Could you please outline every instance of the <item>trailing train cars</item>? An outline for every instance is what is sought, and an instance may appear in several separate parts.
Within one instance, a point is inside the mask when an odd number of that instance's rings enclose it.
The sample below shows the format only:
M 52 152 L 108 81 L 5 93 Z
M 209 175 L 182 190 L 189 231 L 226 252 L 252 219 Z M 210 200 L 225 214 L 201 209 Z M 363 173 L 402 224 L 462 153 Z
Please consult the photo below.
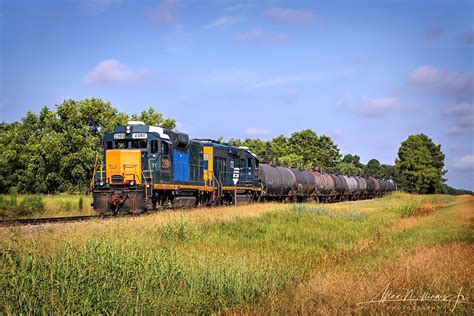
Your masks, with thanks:
M 368 199 L 382 196 L 397 189 L 394 182 L 371 178 L 365 179 L 361 177 L 357 177 L 329 174 L 316 171 L 304 171 L 292 168 L 278 167 L 265 164 L 261 164 L 259 171 L 259 178 L 261 182 L 262 190 L 261 199 L 269 201 L 273 200 L 278 201 L 296 201 L 315 200 L 325 202 L 329 202 L 353 200 Z M 372 183 L 369 189 L 368 182 Z
M 130 121 L 127 125 L 118 126 L 104 137 L 103 162 L 96 164 L 92 181 L 93 189 L 93 207 L 98 213 L 113 212 L 139 213 L 148 210 L 167 208 L 193 207 L 203 205 L 239 204 L 260 201 L 291 201 L 300 202 L 310 200 L 329 202 L 372 198 L 382 196 L 396 189 L 395 183 L 378 179 L 355 177 L 261 164 L 256 156 L 248 148 L 231 146 L 208 139 L 190 139 L 187 134 L 152 126 L 148 126 L 139 121 Z

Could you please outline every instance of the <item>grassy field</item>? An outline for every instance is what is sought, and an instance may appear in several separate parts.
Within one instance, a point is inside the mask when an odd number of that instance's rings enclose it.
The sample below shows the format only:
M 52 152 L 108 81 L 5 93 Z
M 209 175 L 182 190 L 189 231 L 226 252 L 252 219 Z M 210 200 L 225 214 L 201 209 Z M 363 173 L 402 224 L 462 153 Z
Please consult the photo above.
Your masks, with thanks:
M 79 195 L 67 194 L 47 195 L 45 194 L 36 196 L 41 199 L 44 205 L 44 210 L 33 210 L 29 213 L 22 213 L 19 209 L 22 202 L 31 195 L 22 195 L 14 196 L 5 194 L 0 196 L 0 201 L 4 201 L 0 205 L 0 218 L 18 218 L 41 217 L 56 217 L 65 216 L 88 215 L 94 214 L 91 204 L 92 202 L 92 195 Z M 1 212 L 2 205 L 11 206 L 12 199 L 17 200 L 12 204 L 16 205 L 3 213 Z M 82 203 L 79 202 L 82 198 Z
M 397 193 L 381 199 L 325 205 L 311 203 L 303 204 L 266 204 L 221 208 L 207 208 L 188 211 L 161 212 L 141 217 L 82 223 L 54 224 L 30 227 L 0 228 L 1 278 L 0 313 L 61 313 L 97 314 L 162 313 L 292 313 L 309 314 L 386 312 L 391 313 L 409 313 L 416 312 L 473 314 L 473 300 L 474 251 L 473 242 L 474 197 L 470 196 L 453 197 L 444 195 L 421 196 Z

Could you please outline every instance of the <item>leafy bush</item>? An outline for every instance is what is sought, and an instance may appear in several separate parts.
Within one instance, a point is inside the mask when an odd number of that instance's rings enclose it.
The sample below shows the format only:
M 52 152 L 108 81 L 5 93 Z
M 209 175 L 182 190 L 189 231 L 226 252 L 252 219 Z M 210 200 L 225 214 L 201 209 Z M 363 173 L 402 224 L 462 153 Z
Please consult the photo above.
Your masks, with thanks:
M 16 213 L 23 216 L 28 215 L 32 215 L 35 213 L 43 213 L 45 210 L 45 205 L 41 197 L 36 195 L 34 196 L 25 196 L 23 200 L 21 201 L 16 210 Z
M 40 196 L 25 196 L 18 205 L 17 202 L 17 196 L 14 192 L 9 198 L 3 197 L 5 196 L 0 196 L 0 218 L 11 218 L 21 216 L 25 216 L 32 215 L 38 213 L 43 213 L 45 210 L 45 204 Z

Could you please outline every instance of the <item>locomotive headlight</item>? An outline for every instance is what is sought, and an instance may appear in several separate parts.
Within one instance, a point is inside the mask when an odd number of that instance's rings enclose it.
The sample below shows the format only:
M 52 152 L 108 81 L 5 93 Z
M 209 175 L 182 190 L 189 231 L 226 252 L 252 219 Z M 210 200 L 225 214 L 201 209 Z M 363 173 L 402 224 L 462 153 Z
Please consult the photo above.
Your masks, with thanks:
M 103 187 L 104 185 L 104 181 L 100 181 L 99 184 L 100 187 Z
M 130 186 L 134 186 L 135 185 L 135 181 L 133 180 L 132 180 L 129 182 Z

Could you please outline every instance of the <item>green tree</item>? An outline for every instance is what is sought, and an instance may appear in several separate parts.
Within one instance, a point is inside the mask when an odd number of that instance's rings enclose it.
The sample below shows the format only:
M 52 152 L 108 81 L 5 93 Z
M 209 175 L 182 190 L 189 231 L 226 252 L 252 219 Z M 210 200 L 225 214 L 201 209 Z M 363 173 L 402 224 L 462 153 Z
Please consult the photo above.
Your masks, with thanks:
M 342 160 L 342 162 L 343 162 L 351 164 L 358 168 L 362 169 L 363 168 L 363 164 L 360 161 L 360 157 L 357 155 L 345 154 Z
M 102 158 L 102 139 L 105 134 L 112 131 L 116 126 L 126 124 L 129 115 L 120 112 L 109 103 L 98 99 L 91 98 L 80 101 L 68 100 L 57 106 L 56 111 L 52 111 L 47 107 L 43 107 L 38 115 L 30 111 L 17 123 L 8 124 L 4 123 L 0 125 L 0 143 L 3 149 L 0 153 L 0 192 L 5 193 L 12 189 L 18 190 L 18 192 L 27 193 L 82 192 L 87 190 L 89 182 L 92 176 L 96 153 Z M 161 122 L 163 127 L 174 128 L 174 120 L 163 118 L 161 114 L 150 109 L 143 112 L 141 117 L 156 124 Z
M 381 164 L 381 172 L 380 174 L 381 178 L 382 178 L 386 180 L 392 180 L 396 182 L 397 182 L 398 178 L 398 171 L 396 166 L 394 165 Z
M 303 158 L 301 155 L 297 155 L 297 154 L 292 153 L 281 157 L 278 157 L 277 161 L 279 166 L 295 167 L 299 168 L 304 167 Z
M 355 165 L 354 164 L 342 161 L 338 163 L 336 167 L 337 171 L 341 173 L 346 175 L 357 176 L 362 174 L 361 169 L 359 168 Z
M 360 156 L 356 155 L 347 154 L 343 156 L 342 162 L 338 163 L 337 168 L 340 172 L 344 174 L 355 175 L 361 176 L 363 173 L 364 166 L 360 161 Z
M 368 176 L 374 177 L 378 178 L 381 178 L 382 168 L 380 162 L 376 159 L 373 159 L 369 160 L 366 166 L 364 171 L 367 177 Z
M 396 166 L 399 173 L 399 179 L 398 181 L 399 187 L 409 192 L 418 193 L 442 193 L 444 189 L 443 186 L 444 181 L 443 176 L 447 172 L 443 169 L 445 156 L 441 150 L 441 145 L 436 145 L 427 135 L 421 134 L 416 135 L 410 135 L 405 141 L 401 143 L 396 161 Z
M 288 138 L 283 135 L 277 136 L 269 141 L 265 141 L 258 139 L 245 139 L 243 142 L 237 139 L 230 139 L 229 144 L 236 146 L 246 146 L 259 157 L 260 161 L 279 165 L 294 166 L 309 169 L 318 168 L 330 171 L 336 170 L 341 158 L 337 145 L 333 142 L 331 138 L 323 135 L 319 137 L 313 130 L 307 129 L 299 132 L 295 132 Z

